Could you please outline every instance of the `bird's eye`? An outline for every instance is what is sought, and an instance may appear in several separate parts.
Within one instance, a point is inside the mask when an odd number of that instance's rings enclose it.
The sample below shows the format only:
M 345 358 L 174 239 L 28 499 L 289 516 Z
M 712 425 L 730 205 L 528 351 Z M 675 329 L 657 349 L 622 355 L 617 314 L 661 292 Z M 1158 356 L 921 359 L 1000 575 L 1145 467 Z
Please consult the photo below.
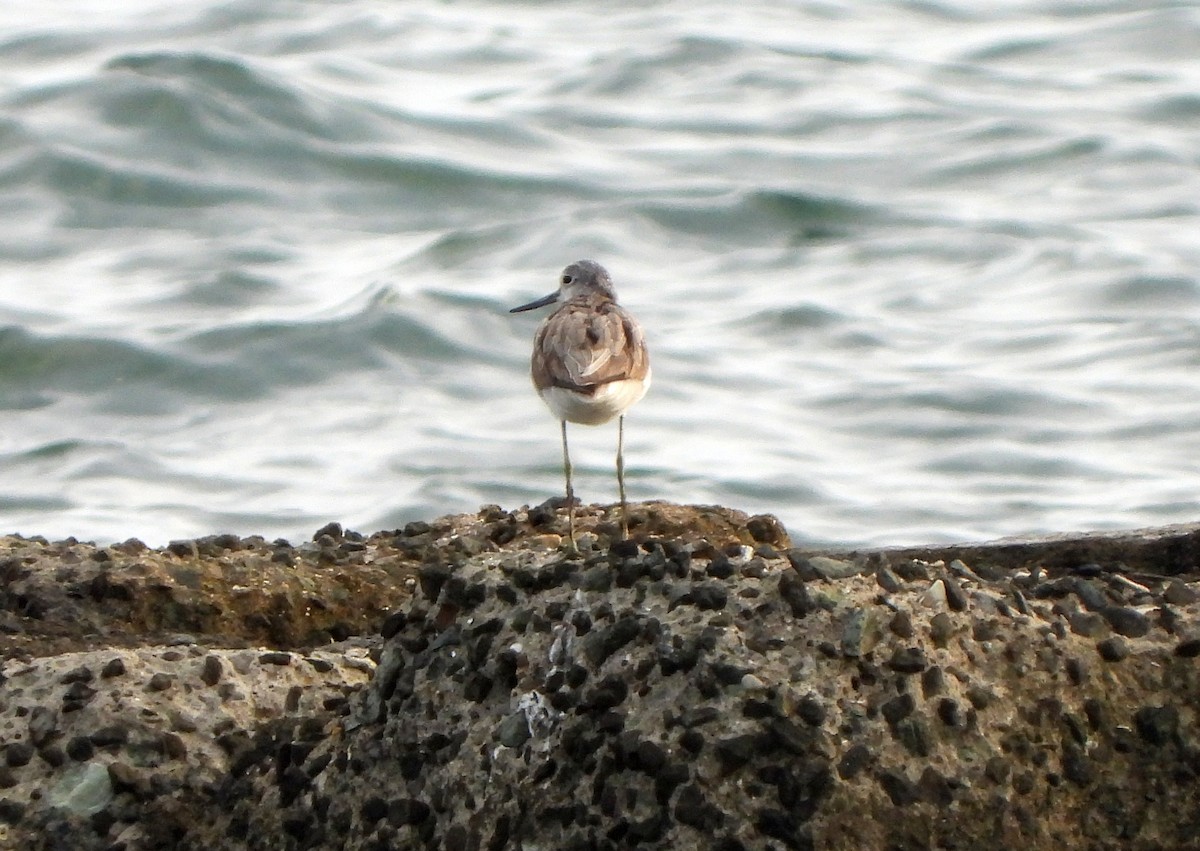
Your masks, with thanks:
M 573 276 L 569 275 L 563 275 L 561 281 L 562 284 L 567 285 L 571 284 L 574 281 Z

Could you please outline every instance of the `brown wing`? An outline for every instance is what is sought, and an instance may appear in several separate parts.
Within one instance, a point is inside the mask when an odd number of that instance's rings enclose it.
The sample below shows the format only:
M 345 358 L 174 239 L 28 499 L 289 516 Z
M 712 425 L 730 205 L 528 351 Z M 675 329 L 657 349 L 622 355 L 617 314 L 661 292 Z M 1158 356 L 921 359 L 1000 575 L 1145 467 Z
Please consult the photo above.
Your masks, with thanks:
M 533 384 L 540 390 L 550 387 L 560 387 L 586 393 L 594 392 L 597 387 L 614 381 L 644 378 L 649 368 L 649 360 L 641 330 L 636 321 L 614 302 L 605 302 L 601 304 L 569 302 L 549 316 L 537 333 L 532 360 Z

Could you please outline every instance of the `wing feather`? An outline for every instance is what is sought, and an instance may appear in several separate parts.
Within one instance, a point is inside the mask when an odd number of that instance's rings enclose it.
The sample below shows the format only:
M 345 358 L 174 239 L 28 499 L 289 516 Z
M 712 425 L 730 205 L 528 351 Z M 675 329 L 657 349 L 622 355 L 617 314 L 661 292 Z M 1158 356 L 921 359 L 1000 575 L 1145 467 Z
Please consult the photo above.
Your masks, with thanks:
M 549 387 L 559 387 L 585 393 L 593 393 L 598 387 L 615 381 L 644 378 L 648 370 L 649 362 L 642 333 L 635 320 L 618 305 L 610 301 L 599 305 L 575 302 L 566 303 L 546 319 L 539 331 L 535 342 L 532 366 L 534 384 L 540 390 Z

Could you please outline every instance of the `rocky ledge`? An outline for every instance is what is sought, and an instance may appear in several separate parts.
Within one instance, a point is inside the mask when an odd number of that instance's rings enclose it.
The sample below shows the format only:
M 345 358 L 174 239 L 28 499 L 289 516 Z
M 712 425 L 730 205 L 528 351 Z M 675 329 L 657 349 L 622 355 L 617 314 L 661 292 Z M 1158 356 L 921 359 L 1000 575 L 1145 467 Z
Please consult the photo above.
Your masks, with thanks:
M 1200 833 L 1200 529 L 1190 527 L 953 547 L 836 552 L 794 548 L 779 521 L 720 508 L 637 505 L 630 542 L 616 542 L 611 508 L 583 507 L 580 554 L 562 548 L 563 519 L 551 504 L 508 513 L 496 507 L 364 537 L 330 524 L 305 545 L 221 536 L 151 550 L 135 541 L 112 547 L 11 537 L 0 540 L 0 639 L 4 652 L 0 704 L 0 847 L 107 849 L 296 849 L 713 848 L 1189 848 Z

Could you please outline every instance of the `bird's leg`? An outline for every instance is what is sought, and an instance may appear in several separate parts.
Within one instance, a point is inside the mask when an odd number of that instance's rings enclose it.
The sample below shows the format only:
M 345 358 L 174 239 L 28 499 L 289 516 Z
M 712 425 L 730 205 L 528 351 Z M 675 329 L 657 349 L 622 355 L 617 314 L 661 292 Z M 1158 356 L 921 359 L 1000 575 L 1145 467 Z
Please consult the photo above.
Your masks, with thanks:
M 616 467 L 621 507 L 621 524 L 622 540 L 628 539 L 628 513 L 624 481 L 623 438 L 623 414 L 619 417 L 618 436 L 618 443 L 616 459 Z
M 574 497 L 571 476 L 572 469 L 569 457 L 567 437 L 566 420 L 561 420 L 564 471 L 566 484 L 566 498 L 568 510 L 569 533 L 570 539 L 570 548 L 572 552 L 577 552 L 574 516 Z

